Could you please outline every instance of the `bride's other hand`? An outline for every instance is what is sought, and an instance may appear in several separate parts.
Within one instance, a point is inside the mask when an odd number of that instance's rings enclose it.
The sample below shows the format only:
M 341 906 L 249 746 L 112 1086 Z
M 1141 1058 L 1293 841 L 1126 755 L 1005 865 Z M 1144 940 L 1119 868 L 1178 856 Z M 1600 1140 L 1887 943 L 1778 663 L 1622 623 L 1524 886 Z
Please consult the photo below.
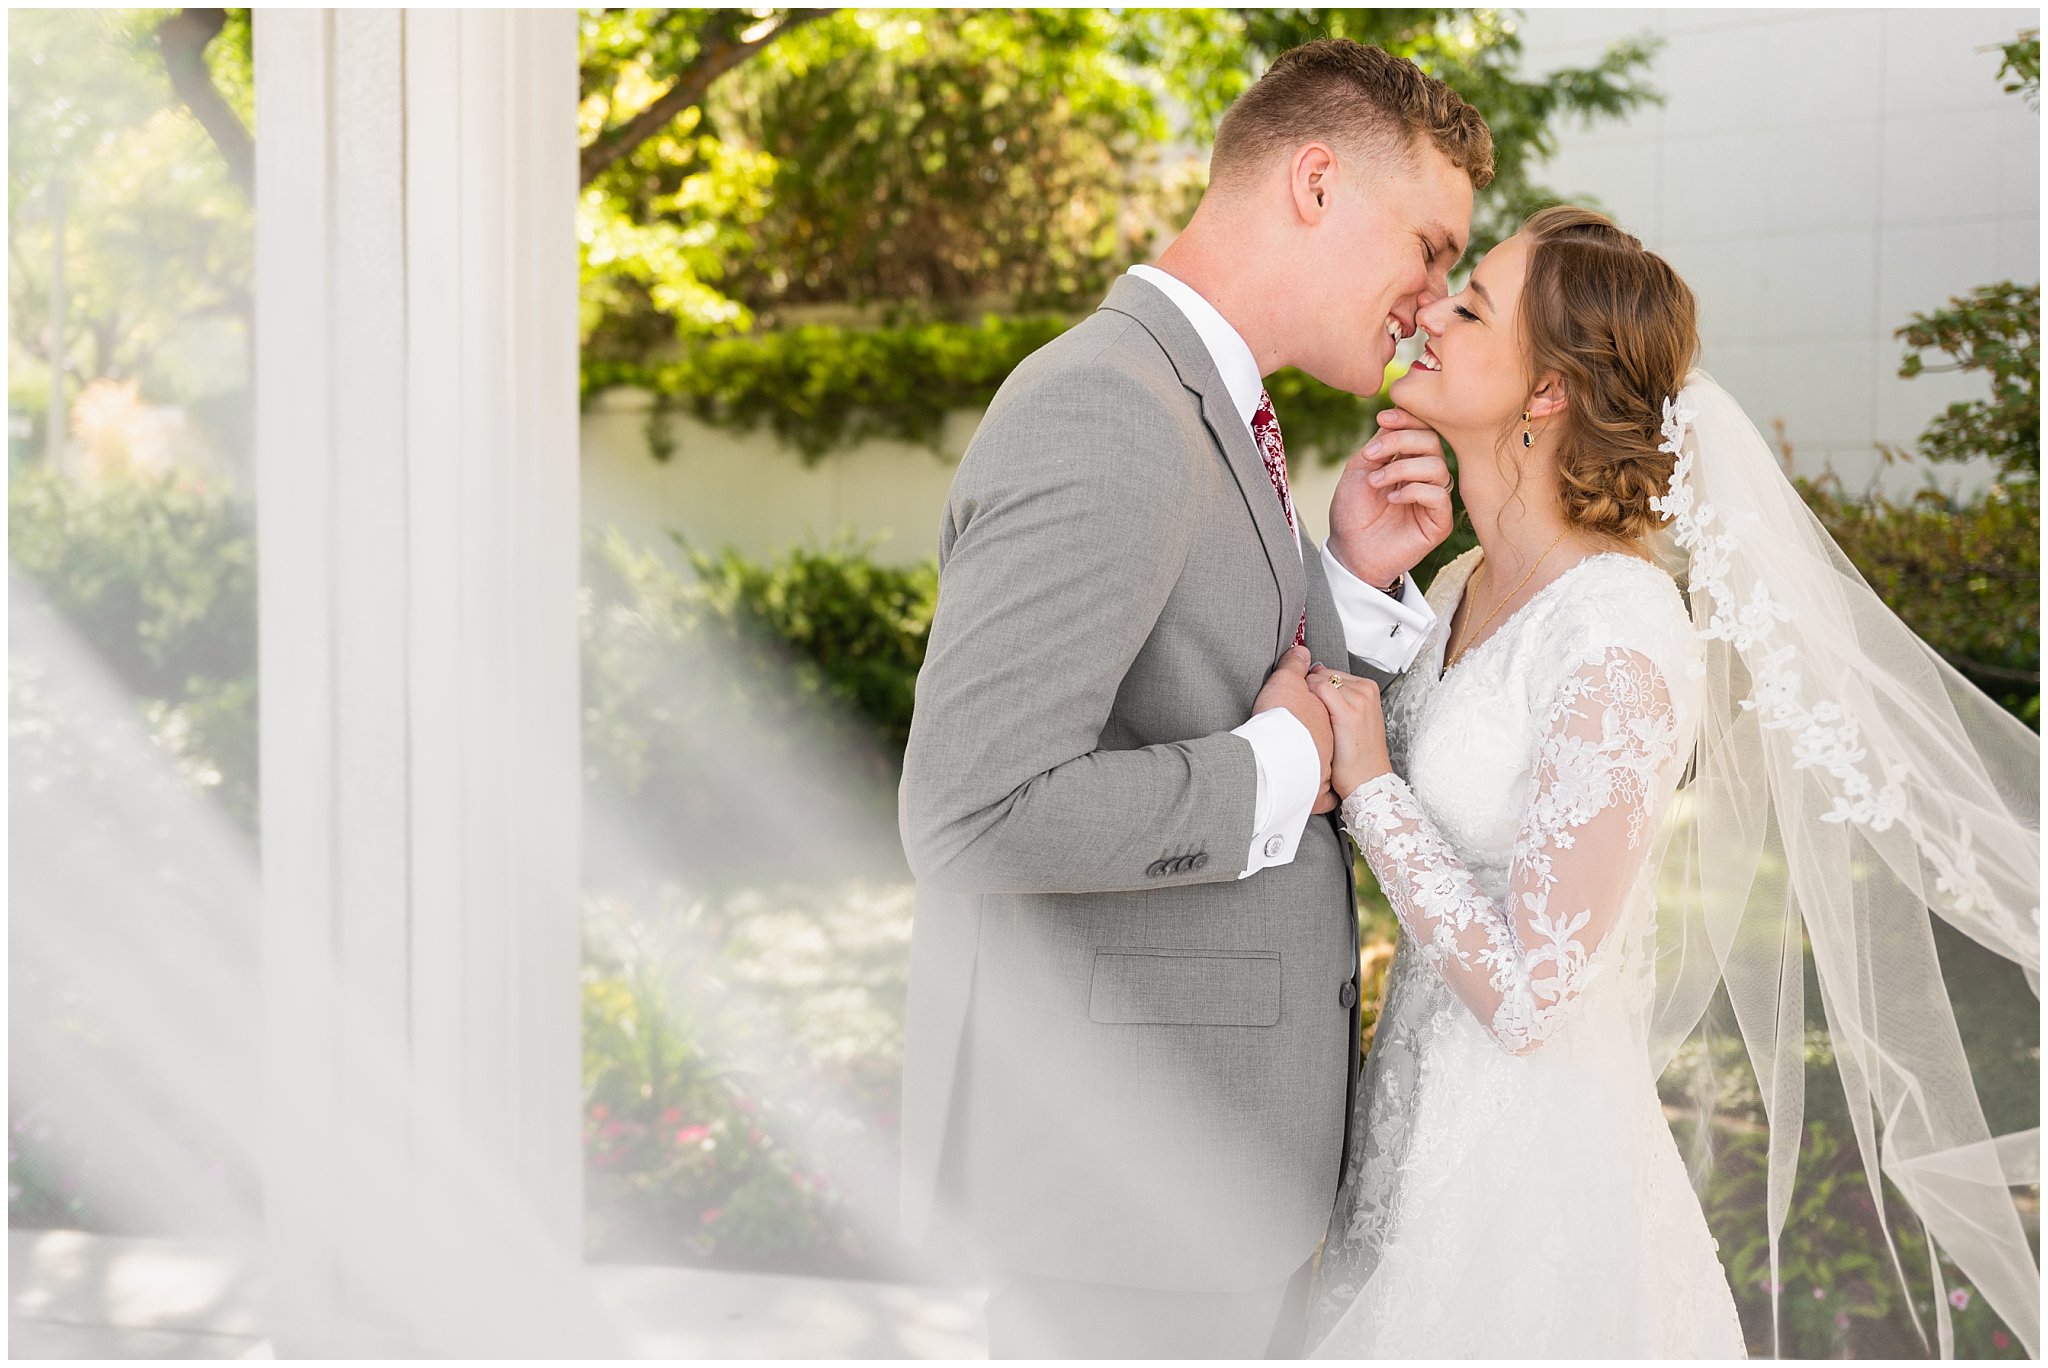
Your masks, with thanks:
M 1358 787 L 1390 770 L 1380 692 L 1377 683 L 1367 677 L 1344 675 L 1319 665 L 1307 675 L 1308 687 L 1330 714 L 1334 743 L 1330 788 L 1339 799 L 1348 798 Z
M 1330 550 L 1345 567 L 1367 584 L 1383 587 L 1415 566 L 1450 534 L 1453 520 L 1449 470 L 1438 434 L 1420 419 L 1397 407 L 1378 413 L 1379 434 L 1353 455 L 1340 477 L 1330 509 Z

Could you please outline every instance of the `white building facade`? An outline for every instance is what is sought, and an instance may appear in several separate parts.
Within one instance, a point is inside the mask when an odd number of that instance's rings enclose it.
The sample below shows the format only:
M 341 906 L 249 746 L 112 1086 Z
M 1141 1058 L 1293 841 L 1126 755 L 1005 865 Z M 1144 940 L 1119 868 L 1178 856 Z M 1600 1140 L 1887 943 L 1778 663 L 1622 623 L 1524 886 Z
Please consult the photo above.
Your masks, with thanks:
M 1663 41 L 1649 75 L 1666 100 L 1624 119 L 1568 130 L 1542 177 L 1562 195 L 1587 194 L 1673 264 L 1699 295 L 1704 364 L 1767 431 L 1780 419 L 1799 474 L 1831 467 L 1855 488 L 1879 467 L 1878 444 L 1911 449 L 1927 422 L 1952 402 L 1989 393 L 1982 375 L 1897 376 L 1904 346 L 1893 334 L 1908 318 L 1993 281 L 2039 282 L 2040 116 L 1998 79 L 2000 44 L 2039 24 L 2039 10 L 1553 10 L 1529 10 L 1521 20 L 1528 72 L 1590 63 L 1615 39 L 1647 32 Z M 1917 475 L 1894 470 L 1884 486 L 1917 483 Z

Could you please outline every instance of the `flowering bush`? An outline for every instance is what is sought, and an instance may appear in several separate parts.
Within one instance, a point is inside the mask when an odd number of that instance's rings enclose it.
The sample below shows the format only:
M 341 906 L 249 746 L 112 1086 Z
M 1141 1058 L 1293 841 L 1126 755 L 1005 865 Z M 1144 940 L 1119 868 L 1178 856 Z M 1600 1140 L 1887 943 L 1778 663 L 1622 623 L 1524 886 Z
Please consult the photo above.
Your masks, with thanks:
M 905 1272 L 893 1238 L 896 1105 L 909 915 L 908 889 L 859 885 L 740 893 L 714 901 L 666 884 L 635 899 L 602 896 L 589 902 L 583 994 L 590 1259 L 653 1260 L 872 1276 Z

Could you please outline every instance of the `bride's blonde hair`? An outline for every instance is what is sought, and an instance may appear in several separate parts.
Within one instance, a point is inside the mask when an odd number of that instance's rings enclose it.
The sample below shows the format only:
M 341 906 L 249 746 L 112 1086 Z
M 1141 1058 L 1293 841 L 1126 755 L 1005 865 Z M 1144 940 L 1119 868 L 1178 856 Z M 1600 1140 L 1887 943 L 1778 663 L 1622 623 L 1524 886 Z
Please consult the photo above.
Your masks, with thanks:
M 1563 430 L 1556 448 L 1562 510 L 1570 526 L 1604 537 L 1633 543 L 1662 521 L 1648 501 L 1667 492 L 1675 457 L 1661 450 L 1662 402 L 1680 389 L 1699 349 L 1695 295 L 1668 263 L 1606 217 L 1587 209 L 1562 206 L 1539 211 L 1522 225 L 1530 246 L 1527 273 L 1518 311 L 1532 389 L 1538 377 L 1552 372 L 1562 378 L 1568 402 L 1559 419 Z

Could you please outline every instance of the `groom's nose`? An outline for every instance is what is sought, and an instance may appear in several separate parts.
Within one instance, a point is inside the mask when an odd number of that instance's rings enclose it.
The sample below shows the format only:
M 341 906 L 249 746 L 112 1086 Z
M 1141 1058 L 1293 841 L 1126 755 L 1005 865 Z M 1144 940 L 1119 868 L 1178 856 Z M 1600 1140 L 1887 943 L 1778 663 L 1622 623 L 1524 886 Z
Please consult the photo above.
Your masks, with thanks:
M 1418 313 L 1421 308 L 1449 297 L 1451 293 L 1448 277 L 1450 268 L 1446 267 L 1432 268 L 1428 275 L 1422 291 L 1418 297 Z

